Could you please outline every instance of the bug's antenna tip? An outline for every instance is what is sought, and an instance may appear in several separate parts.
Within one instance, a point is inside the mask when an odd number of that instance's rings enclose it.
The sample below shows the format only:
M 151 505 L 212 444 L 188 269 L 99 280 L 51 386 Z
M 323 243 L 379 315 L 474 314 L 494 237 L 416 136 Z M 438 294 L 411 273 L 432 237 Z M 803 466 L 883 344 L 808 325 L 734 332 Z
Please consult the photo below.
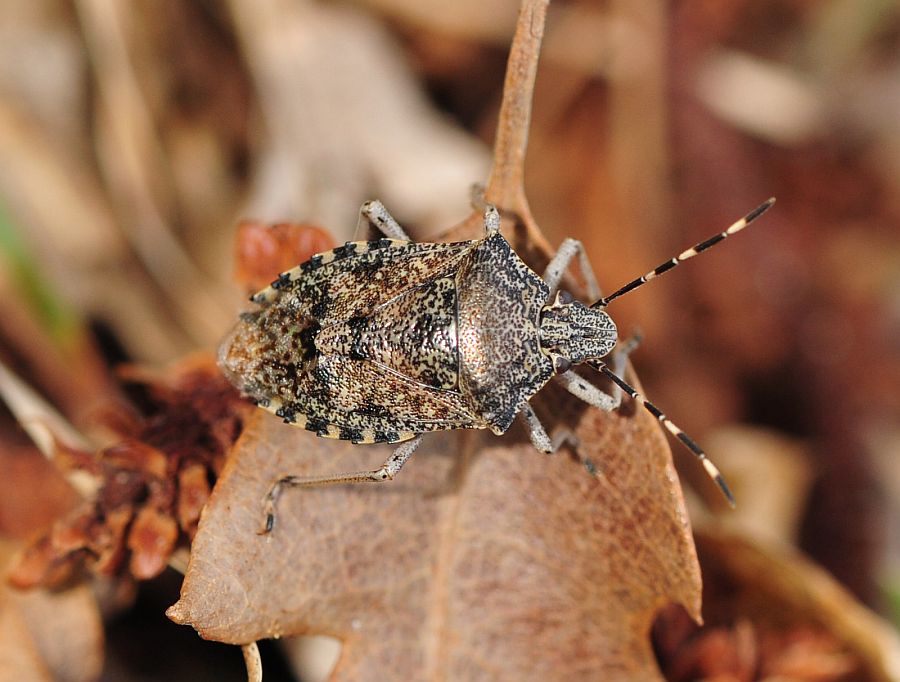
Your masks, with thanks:
M 736 501 L 734 496 L 721 473 L 712 461 L 707 458 L 703 458 L 702 463 L 707 473 L 715 482 L 732 508 L 736 508 Z
M 748 224 L 758 218 L 770 208 L 773 206 L 776 201 L 776 197 L 770 197 L 769 199 L 761 204 L 744 217 L 745 224 Z

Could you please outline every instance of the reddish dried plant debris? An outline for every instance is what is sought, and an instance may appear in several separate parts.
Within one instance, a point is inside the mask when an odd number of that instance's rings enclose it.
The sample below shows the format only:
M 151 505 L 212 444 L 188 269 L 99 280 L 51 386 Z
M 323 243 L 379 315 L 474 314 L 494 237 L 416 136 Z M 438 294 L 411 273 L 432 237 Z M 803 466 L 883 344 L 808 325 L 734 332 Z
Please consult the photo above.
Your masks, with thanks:
M 267 224 L 255 221 L 243 221 L 239 225 L 235 243 L 235 280 L 249 292 L 255 292 L 265 287 L 280 274 L 307 260 L 316 254 L 329 250 L 334 246 L 334 242 L 328 232 L 314 225 L 289 223 Z
M 850 678 L 860 670 L 859 661 L 831 634 L 812 624 L 770 625 L 743 618 L 730 625 L 697 628 L 681 608 L 671 607 L 661 614 L 654 627 L 654 637 L 661 667 L 670 682 L 688 682 L 694 680 L 727 680 L 731 682 L 750 682 L 754 680 L 787 679 L 803 682 L 836 682 Z
M 148 406 L 132 432 L 124 434 L 120 442 L 93 454 L 59 447 L 58 461 L 63 468 L 87 470 L 103 482 L 97 498 L 85 502 L 54 524 L 50 531 L 27 546 L 11 569 L 10 580 L 15 586 L 58 585 L 68 580 L 82 567 L 103 575 L 115 575 L 127 565 L 134 578 L 149 579 L 161 573 L 180 539 L 193 539 L 200 513 L 209 495 L 213 478 L 221 471 L 226 454 L 241 432 L 245 413 L 251 408 L 219 373 L 212 358 L 204 356 L 182 362 L 162 376 L 154 376 L 132 368 L 122 374 L 146 393 Z
M 206 467 L 198 462 L 188 464 L 181 469 L 178 475 L 178 498 L 177 502 L 178 524 L 188 535 L 192 540 L 196 532 L 201 512 L 211 492 L 211 487 Z
M 174 550 L 179 533 L 178 523 L 172 517 L 161 510 L 145 506 L 136 515 L 128 535 L 127 546 L 131 553 L 129 567 L 131 574 L 137 579 L 147 579 L 155 577 L 164 569 L 169 558 Z

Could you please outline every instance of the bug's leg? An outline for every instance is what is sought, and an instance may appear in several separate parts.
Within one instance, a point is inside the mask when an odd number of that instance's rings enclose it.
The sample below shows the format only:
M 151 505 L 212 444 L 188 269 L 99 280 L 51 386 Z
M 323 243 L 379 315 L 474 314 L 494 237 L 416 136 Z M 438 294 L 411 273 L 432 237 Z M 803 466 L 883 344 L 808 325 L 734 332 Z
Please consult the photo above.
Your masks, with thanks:
M 486 235 L 489 236 L 500 231 L 500 216 L 498 211 L 494 205 L 490 204 L 486 204 L 484 210 L 484 217 L 483 222 Z
M 597 280 L 586 254 L 582 242 L 568 237 L 563 242 L 546 268 L 542 278 L 549 287 L 551 296 L 555 293 L 565 272 L 575 258 L 578 258 L 580 269 L 585 282 L 588 297 L 592 301 L 598 299 L 601 295 Z
M 567 443 L 573 447 L 573 453 L 591 475 L 597 475 L 597 468 L 593 461 L 582 455 L 578 448 L 579 441 L 575 435 L 567 429 L 561 428 L 556 430 L 551 438 L 545 430 L 530 404 L 526 403 L 520 412 L 532 443 L 537 450 L 546 454 L 553 454 L 559 450 L 561 446 Z
M 285 476 L 277 480 L 270 489 L 265 498 L 265 509 L 266 517 L 264 529 L 260 534 L 267 534 L 271 532 L 274 526 L 275 518 L 275 506 L 282 491 L 287 487 L 320 487 L 329 485 L 358 483 L 363 482 L 378 482 L 392 479 L 409 459 L 420 444 L 422 436 L 418 436 L 398 446 L 390 456 L 384 462 L 380 468 L 374 470 L 312 476 Z
M 548 434 L 530 404 L 526 402 L 519 412 L 522 418 L 530 439 L 532 443 L 537 450 L 546 454 L 554 454 L 566 442 L 575 442 L 575 437 L 571 432 L 565 429 L 558 429 L 551 438 Z
M 373 200 L 364 203 L 360 208 L 358 224 L 356 230 L 357 234 L 365 234 L 368 227 L 372 227 L 388 237 L 394 239 L 406 241 L 412 241 L 399 224 L 391 215 L 380 201 Z
M 475 182 L 470 187 L 470 205 L 474 210 L 483 211 L 487 206 L 486 195 L 486 188 L 484 184 Z
M 611 393 L 607 393 L 573 371 L 571 370 L 557 376 L 557 380 L 563 388 L 578 398 L 592 406 L 605 411 L 614 411 L 620 406 L 622 397 L 622 388 L 615 382 Z M 620 343 L 612 353 L 610 363 L 611 369 L 619 378 L 623 376 L 628 356 L 636 349 L 640 342 L 640 337 L 635 333 L 625 341 Z
M 594 407 L 609 412 L 616 410 L 621 405 L 621 390 L 616 386 L 610 395 L 571 370 L 558 376 L 557 380 L 563 388 L 576 397 Z

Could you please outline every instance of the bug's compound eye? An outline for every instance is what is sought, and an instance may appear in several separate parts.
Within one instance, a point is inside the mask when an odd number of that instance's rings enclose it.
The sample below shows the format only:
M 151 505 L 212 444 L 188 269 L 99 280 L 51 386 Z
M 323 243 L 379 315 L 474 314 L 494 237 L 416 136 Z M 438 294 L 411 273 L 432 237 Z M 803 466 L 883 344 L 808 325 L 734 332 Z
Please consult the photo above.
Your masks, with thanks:
M 571 368 L 572 364 L 569 359 L 562 356 L 557 356 L 554 362 L 554 368 L 557 374 L 561 374 L 567 372 Z
M 556 299 L 557 303 L 564 304 L 569 304 L 573 302 L 574 298 L 572 294 L 567 291 L 562 291 L 562 290 L 557 293 Z

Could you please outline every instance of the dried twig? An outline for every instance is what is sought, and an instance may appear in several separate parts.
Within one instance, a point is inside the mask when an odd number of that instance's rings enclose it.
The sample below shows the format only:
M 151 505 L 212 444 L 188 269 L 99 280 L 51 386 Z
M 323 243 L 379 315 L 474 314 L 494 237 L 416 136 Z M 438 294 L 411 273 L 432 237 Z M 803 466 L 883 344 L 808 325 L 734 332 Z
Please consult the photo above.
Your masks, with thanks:
M 262 663 L 258 646 L 256 642 L 252 642 L 241 647 L 247 671 L 247 676 L 248 682 L 262 682 L 263 674 Z
M 498 207 L 505 214 L 513 214 L 526 230 L 529 246 L 540 250 L 547 254 L 551 252 L 550 246 L 534 222 L 524 191 L 524 168 L 530 124 L 535 79 L 549 0 L 523 0 L 509 56 L 493 154 L 493 163 L 483 198 Z M 449 232 L 450 239 L 477 235 L 481 230 L 482 212 L 478 210 Z
M 507 66 L 503 95 L 494 147 L 494 161 L 485 193 L 486 200 L 506 209 L 516 211 L 526 225 L 532 226 L 533 222 L 524 192 L 524 164 L 527 146 L 535 78 L 549 0 L 525 0 L 521 8 Z
M 0 362 L 0 395 L 20 424 L 47 458 L 54 459 L 57 438 L 67 445 L 88 452 L 93 448 L 82 435 L 60 414 L 4 365 Z M 86 500 L 95 495 L 100 483 L 97 478 L 83 471 L 71 471 L 66 474 L 69 482 Z

